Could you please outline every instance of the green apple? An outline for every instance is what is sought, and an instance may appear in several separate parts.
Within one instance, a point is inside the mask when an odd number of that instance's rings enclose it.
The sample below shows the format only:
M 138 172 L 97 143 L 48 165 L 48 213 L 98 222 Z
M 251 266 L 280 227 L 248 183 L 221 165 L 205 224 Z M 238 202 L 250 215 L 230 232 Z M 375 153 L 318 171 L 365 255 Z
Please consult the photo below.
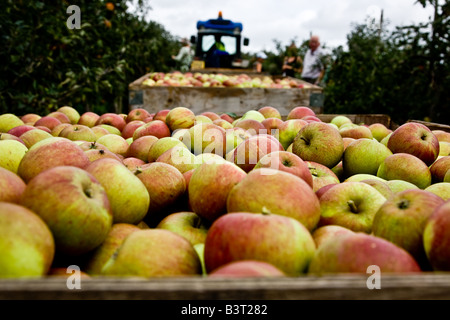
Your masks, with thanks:
M 366 126 L 362 125 L 346 126 L 344 125 L 339 128 L 340 133 L 343 138 L 346 137 L 357 139 L 365 138 L 369 139 L 373 139 L 373 136 L 371 130 Z
M 0 114 L 0 133 L 6 133 L 13 128 L 22 125 L 24 125 L 24 123 L 19 117 L 14 114 L 10 113 Z
M 5 202 L 0 202 L 0 278 L 39 277 L 45 276 L 51 267 L 54 258 L 55 250 L 55 245 L 53 235 L 45 222 L 37 215 L 32 211 L 27 208 L 17 204 Z
M 175 277 L 202 275 L 202 268 L 200 259 L 198 254 L 189 241 L 183 237 L 173 232 L 162 229 L 144 229 L 133 232 L 126 237 L 117 251 L 105 265 L 102 271 L 103 276 L 139 277 L 148 278 Z
M 416 185 L 410 182 L 403 180 L 393 179 L 395 180 L 389 180 L 385 181 L 385 182 L 392 191 L 393 193 L 397 193 L 405 190 L 414 189 L 418 189 L 420 188 Z
M 211 123 L 212 125 L 212 119 L 204 115 L 196 115 L 195 118 L 195 124 L 202 123 Z
M 346 273 L 355 273 L 367 275 L 367 268 L 374 265 L 380 268 L 381 274 L 392 273 L 415 273 L 422 272 L 417 262 L 408 252 L 389 241 L 379 237 L 361 232 L 343 234 L 334 238 L 333 241 L 326 241 L 317 249 L 310 263 L 307 275 L 320 275 Z
M 241 128 L 233 128 L 235 129 L 230 129 L 226 130 L 226 153 L 228 153 L 234 149 L 243 141 L 247 138 L 249 138 L 251 135 Z
M 172 137 L 165 137 L 159 139 L 153 143 L 149 150 L 147 160 L 148 163 L 154 162 L 166 151 L 176 146 L 180 146 L 189 149 L 183 142 L 176 138 Z
M 285 120 L 279 130 L 279 140 L 283 147 L 286 149 L 292 144 L 294 140 L 301 128 L 303 128 L 308 122 L 304 120 L 300 119 L 291 119 L 289 120 Z
M 311 161 L 304 161 L 308 168 L 312 176 L 313 180 L 313 191 L 316 192 L 323 187 L 327 185 L 340 183 L 338 176 L 329 168 L 322 164 Z
M 0 202 L 4 202 L 19 203 L 26 186 L 25 182 L 15 173 L 7 169 L 0 166 Z
M 368 174 L 360 173 L 361 174 L 356 174 L 346 178 L 344 181 L 345 182 L 360 182 L 364 180 L 371 179 L 373 179 L 378 180 L 382 182 L 386 182 L 387 180 L 384 179 L 372 174 Z
M 404 180 L 413 184 L 414 184 L 421 189 L 424 189 L 430 185 L 432 181 L 431 173 L 429 168 L 420 158 L 408 153 L 394 153 L 383 160 L 380 165 L 377 172 L 377 176 L 387 180 Z
M 102 136 L 97 139 L 97 142 L 103 145 L 109 150 L 114 153 L 124 157 L 127 153 L 127 151 L 129 147 L 129 143 L 121 136 L 114 134 L 107 134 Z
M 73 124 L 78 124 L 79 120 L 80 120 L 81 116 L 78 111 L 74 107 L 68 106 L 63 106 L 59 108 L 56 111 L 64 113 L 69 119 L 72 125 Z
M 223 119 L 219 118 L 220 119 L 213 120 L 212 123 L 226 130 L 228 129 L 232 129 L 233 127 L 233 125 L 229 122 Z
M 80 118 L 76 124 L 85 125 L 92 128 L 93 127 L 94 127 L 96 122 L 100 116 L 96 113 L 89 111 L 87 111 L 80 115 Z
M 62 137 L 50 137 L 38 142 L 28 149 L 21 161 L 17 170 L 18 175 L 27 183 L 38 174 L 47 169 L 63 165 L 67 165 L 84 168 L 90 163 L 89 158 L 81 147 L 72 141 Z
M 121 162 L 111 158 L 102 158 L 91 163 L 84 169 L 89 173 L 93 175 L 100 183 L 104 188 L 107 195 L 110 201 L 113 218 L 113 223 L 125 223 L 136 224 L 143 220 L 146 215 L 149 208 L 151 198 L 145 186 L 139 178 L 138 178 Z
M 424 189 L 426 191 L 428 191 L 439 196 L 440 197 L 445 201 L 450 200 L 450 182 L 438 182 L 440 183 L 435 183 Z
M 371 131 L 373 136 L 376 140 L 380 142 L 387 136 L 394 131 L 390 130 L 392 129 L 387 128 L 384 124 L 380 123 L 374 123 L 368 126 Z
M 241 120 L 251 119 L 256 121 L 261 122 L 264 120 L 265 120 L 265 116 L 263 114 L 256 110 L 248 110 L 250 111 L 246 111 L 241 118 Z
M 424 248 L 428 259 L 434 271 L 450 271 L 450 253 L 448 248 L 450 247 L 450 201 L 447 201 L 435 209 L 427 221 L 423 233 L 423 238 Z
M 112 125 L 103 123 L 101 124 L 97 124 L 93 127 L 92 128 L 97 135 L 99 135 L 98 134 L 100 130 L 96 128 L 99 127 L 106 130 L 107 131 L 111 134 L 115 134 L 121 136 L 121 131 L 116 127 Z M 102 133 L 101 135 L 103 135 Z
M 23 133 L 20 137 L 20 138 L 25 144 L 25 145 L 28 149 L 32 147 L 36 143 L 48 138 L 53 137 L 53 135 L 52 134 L 40 129 L 35 129 L 37 130 L 31 130 Z
M 381 162 L 392 153 L 386 146 L 373 139 L 362 138 L 354 141 L 348 145 L 343 154 L 342 162 L 343 164 L 344 175 L 347 177 L 357 174 L 369 174 L 376 175 Z
M 439 142 L 439 155 L 437 156 L 450 156 L 450 142 L 442 141 L 443 142 Z
M 224 215 L 214 221 L 209 230 L 205 241 L 204 256 L 206 269 L 208 274 L 220 267 L 234 261 L 249 260 L 263 261 L 272 264 L 288 275 L 297 276 L 305 272 L 316 249 L 314 241 L 310 233 L 302 223 L 295 219 L 277 214 L 259 214 L 244 212 L 236 212 Z
M 201 163 L 196 162 L 196 156 L 188 149 L 183 146 L 175 146 L 170 149 L 166 151 L 157 158 L 155 162 L 161 162 L 169 164 L 173 166 L 178 169 L 182 173 L 186 173 L 184 172 L 197 168 Z
M 178 234 L 185 238 L 194 246 L 197 244 L 205 242 L 206 236 L 210 226 L 209 222 L 198 215 L 194 212 L 186 211 L 183 211 L 170 214 L 161 220 L 156 227 L 156 228 L 168 230 Z
M 83 268 L 86 273 L 90 275 L 96 276 L 101 275 L 103 268 L 109 259 L 114 255 L 116 251 L 121 245 L 127 236 L 133 232 L 141 230 L 138 226 L 132 224 L 124 223 L 116 223 L 112 225 L 112 226 L 108 234 L 103 242 L 94 250 L 88 255 L 87 261 Z
M 340 162 L 342 158 L 344 150 L 344 144 L 341 136 L 338 130 L 323 122 L 310 122 L 300 129 L 296 137 L 294 138 L 292 152 L 297 155 L 305 161 L 310 161 L 325 165 L 329 168 L 332 168 Z
M 271 213 L 291 217 L 302 223 L 308 230 L 312 230 L 316 227 L 320 217 L 320 206 L 319 201 L 313 190 L 307 182 L 295 175 L 282 171 L 270 168 L 259 168 L 251 171 L 237 184 L 231 190 L 227 199 L 227 212 L 236 212 Z
M 188 135 L 183 136 L 183 143 L 190 149 L 193 154 L 197 155 L 203 153 L 214 153 L 219 155 L 223 157 L 226 152 L 226 130 L 212 123 L 198 123 L 189 128 Z
M 22 143 L 16 140 L 10 139 L 6 140 L 0 140 L 0 155 L 1 153 L 0 162 L 0 167 L 4 168 L 14 173 L 18 173 L 18 169 L 23 157 L 24 157 L 28 150 L 28 148 Z
M 390 199 L 394 194 L 394 193 L 387 183 L 385 182 L 387 181 L 383 181 L 380 179 L 365 179 L 360 181 L 368 184 L 373 187 L 383 195 L 386 199 Z
M 193 211 L 201 217 L 211 222 L 215 220 L 220 216 L 227 213 L 227 199 L 231 189 L 247 176 L 247 173 L 235 164 L 227 161 L 221 163 L 204 163 L 195 169 L 190 179 L 188 191 L 189 197 L 189 202 Z
M 320 201 L 320 209 L 321 213 L 320 217 L 319 226 L 330 225 L 337 225 L 345 227 L 353 231 L 371 233 L 373 219 L 378 210 L 387 199 L 373 187 L 363 182 L 343 182 L 332 187 L 321 196 Z
M 397 193 L 383 204 L 375 215 L 372 228 L 373 235 L 383 238 L 393 243 L 409 252 L 425 270 L 428 263 L 423 244 L 423 230 L 428 219 L 436 207 L 444 203 L 443 199 L 436 195 L 426 191 L 418 189 L 411 189 Z
M 331 120 L 330 123 L 335 125 L 339 128 L 340 127 L 344 124 L 349 123 L 353 123 L 351 119 L 346 116 L 342 115 L 336 115 L 338 116 L 334 116 Z
M 60 132 L 58 136 L 67 138 L 68 139 L 73 141 L 78 140 L 93 142 L 97 140 L 97 137 L 90 127 L 83 125 L 76 124 L 68 126 L 67 126 L 63 129 Z
M 264 106 L 257 110 L 260 113 L 267 119 L 268 118 L 275 118 L 282 119 L 280 112 L 275 107 L 269 106 Z
M 83 169 L 72 166 L 57 166 L 41 172 L 28 182 L 22 197 L 21 204 L 39 215 L 49 227 L 54 237 L 57 252 L 67 256 L 79 255 L 89 252 L 101 244 L 107 236 L 113 222 L 113 218 L 109 199 L 104 188 L 93 176 Z

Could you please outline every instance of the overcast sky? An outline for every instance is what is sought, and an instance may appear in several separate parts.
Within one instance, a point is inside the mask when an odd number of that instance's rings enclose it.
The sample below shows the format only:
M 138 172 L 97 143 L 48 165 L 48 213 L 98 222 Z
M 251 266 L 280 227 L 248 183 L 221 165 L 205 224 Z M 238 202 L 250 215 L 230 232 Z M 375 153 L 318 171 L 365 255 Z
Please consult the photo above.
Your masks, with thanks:
M 243 24 L 243 35 L 250 39 L 250 45 L 244 51 L 255 53 L 264 50 L 274 51 L 274 39 L 281 41 L 282 45 L 287 45 L 294 39 L 298 45 L 309 38 L 310 33 L 319 34 L 321 43 L 331 48 L 341 45 L 345 47 L 346 37 L 352 29 L 352 23 L 364 23 L 368 16 L 374 16 L 379 20 L 381 10 L 383 10 L 384 20 L 389 22 L 388 28 L 392 29 L 396 26 L 428 21 L 433 11 L 431 6 L 424 8 L 414 0 L 225 0 L 152 0 L 148 2 L 152 8 L 145 19 L 158 22 L 174 36 L 189 37 L 196 34 L 196 21 L 205 20 L 218 17 L 218 12 L 222 11 L 224 19 L 229 19 Z

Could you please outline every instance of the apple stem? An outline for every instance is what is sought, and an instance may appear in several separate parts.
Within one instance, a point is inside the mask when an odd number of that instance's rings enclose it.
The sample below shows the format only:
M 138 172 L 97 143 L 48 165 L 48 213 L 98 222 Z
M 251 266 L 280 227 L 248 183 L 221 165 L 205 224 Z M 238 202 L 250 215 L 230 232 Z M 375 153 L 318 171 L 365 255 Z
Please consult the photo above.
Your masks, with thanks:
M 347 201 L 348 206 L 350 207 L 350 211 L 353 213 L 358 213 L 358 209 L 354 201 L 352 200 L 348 200 L 350 201 Z
M 89 188 L 83 190 L 85 195 L 89 198 L 93 197 L 92 196 L 92 190 Z
M 401 209 L 407 209 L 409 206 L 409 201 L 405 199 L 402 199 L 398 204 L 398 208 Z
M 269 209 L 264 206 L 263 207 L 261 211 L 262 214 L 264 215 L 268 215 L 272 214 Z
M 304 141 L 306 144 L 307 145 L 311 144 L 310 143 L 308 140 L 303 137 L 299 138 Z

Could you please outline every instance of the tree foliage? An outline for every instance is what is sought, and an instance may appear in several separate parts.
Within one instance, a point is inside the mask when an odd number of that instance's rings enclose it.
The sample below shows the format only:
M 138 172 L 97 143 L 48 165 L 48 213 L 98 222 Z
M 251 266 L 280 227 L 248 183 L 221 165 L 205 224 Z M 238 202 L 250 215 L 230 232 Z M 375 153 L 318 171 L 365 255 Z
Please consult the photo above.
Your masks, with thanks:
M 353 31 L 348 36 L 348 50 L 335 49 L 334 54 L 335 59 L 330 72 L 327 84 L 324 91 L 326 96 L 324 109 L 328 113 L 360 113 L 365 114 L 382 113 L 390 115 L 395 122 L 401 123 L 411 119 L 427 120 L 446 124 L 450 122 L 450 106 L 448 92 L 450 87 L 449 52 L 449 8 L 448 3 L 442 5 L 434 0 L 419 1 L 423 6 L 432 5 L 435 10 L 434 18 L 427 23 L 396 28 L 392 33 L 381 32 L 367 25 L 355 25 Z
M 63 105 L 70 105 L 81 111 L 89 110 L 101 113 L 108 111 L 122 112 L 122 107 L 127 108 L 128 84 L 148 72 L 153 70 L 164 71 L 169 70 L 171 64 L 170 51 L 174 51 L 178 45 L 176 39 L 159 24 L 145 21 L 135 12 L 130 12 L 129 4 L 126 0 L 112 2 L 102 1 L 20 1 L 6 0 L 0 6 L 0 32 L 1 36 L 0 51 L 0 75 L 0 113 L 11 112 L 22 114 L 30 112 L 39 113 L 47 113 Z M 81 29 L 69 29 L 66 23 L 71 14 L 66 12 L 69 5 L 78 5 L 81 13 Z M 142 1 L 138 1 L 136 11 L 145 9 Z

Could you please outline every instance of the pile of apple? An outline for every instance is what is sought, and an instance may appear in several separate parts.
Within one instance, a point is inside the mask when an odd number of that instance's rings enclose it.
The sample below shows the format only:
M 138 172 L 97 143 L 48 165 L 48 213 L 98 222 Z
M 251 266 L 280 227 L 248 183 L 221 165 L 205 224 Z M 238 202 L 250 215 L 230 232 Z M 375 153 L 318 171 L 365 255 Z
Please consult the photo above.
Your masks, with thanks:
M 307 106 L 295 106 L 285 118 L 272 105 L 249 111 L 238 117 L 210 112 L 196 114 L 186 107 L 161 110 L 153 115 L 144 109 L 133 109 L 127 114 L 79 112 L 68 105 L 46 115 L 28 114 L 20 116 L 9 113 L 0 115 L 0 278 L 66 276 L 67 266 L 78 265 L 86 279 L 99 276 L 168 277 L 200 276 L 205 277 L 278 277 L 325 274 L 366 273 L 370 266 L 378 266 L 382 273 L 408 273 L 450 271 L 450 133 L 442 130 L 432 130 L 420 123 L 408 122 L 392 130 L 380 123 L 369 124 L 355 123 L 346 115 L 337 115 L 329 122 L 324 122 Z
M 194 87 L 223 87 L 246 88 L 280 88 L 284 89 L 295 88 L 306 88 L 312 86 L 292 78 L 288 78 L 274 79 L 270 76 L 252 77 L 244 73 L 233 75 L 229 75 L 220 73 L 214 74 L 195 72 L 188 72 L 184 73 L 177 71 L 169 73 L 157 72 L 151 72 L 142 83 L 145 86 L 171 86 Z

